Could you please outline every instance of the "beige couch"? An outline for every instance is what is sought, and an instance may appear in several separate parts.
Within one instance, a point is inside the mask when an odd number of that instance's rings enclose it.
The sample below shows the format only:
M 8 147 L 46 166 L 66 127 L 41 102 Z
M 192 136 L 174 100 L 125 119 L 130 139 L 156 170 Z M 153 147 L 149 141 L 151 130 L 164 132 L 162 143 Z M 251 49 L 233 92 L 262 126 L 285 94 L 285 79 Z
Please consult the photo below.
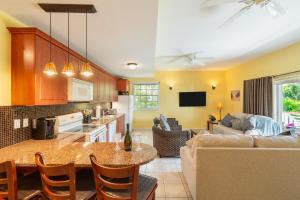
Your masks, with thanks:
M 251 145 L 251 136 L 221 135 L 227 138 L 225 142 L 218 136 L 212 139 L 207 136 L 202 137 L 202 142 L 193 146 L 193 143 L 181 148 L 181 163 L 183 173 L 194 200 L 295 200 L 300 199 L 300 139 L 289 136 L 285 136 L 274 138 L 254 138 Z M 228 138 L 233 137 L 234 142 L 228 143 Z M 242 138 L 240 145 L 237 137 L 249 137 L 247 138 Z M 273 147 L 271 148 L 263 148 L 265 147 Z M 284 146 L 289 148 L 282 148 Z

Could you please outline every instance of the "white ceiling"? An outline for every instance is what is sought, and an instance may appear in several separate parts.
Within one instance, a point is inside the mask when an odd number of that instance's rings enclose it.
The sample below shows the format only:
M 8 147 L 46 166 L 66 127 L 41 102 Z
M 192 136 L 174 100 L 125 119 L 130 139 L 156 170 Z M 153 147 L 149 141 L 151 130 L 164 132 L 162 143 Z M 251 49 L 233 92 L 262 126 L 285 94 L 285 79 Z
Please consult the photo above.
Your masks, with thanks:
M 49 29 L 49 14 L 44 12 L 36 3 L 71 3 L 94 4 L 98 12 L 88 16 L 88 47 L 89 59 L 114 74 L 121 76 L 152 76 L 154 69 L 156 35 L 158 4 L 158 0 L 62 0 L 0 0 L 0 9 L 23 22 L 29 26 L 37 27 L 48 33 Z M 85 55 L 85 14 L 70 14 L 70 47 Z M 67 44 L 67 14 L 56 14 L 52 14 L 53 36 L 65 44 Z M 124 66 L 129 62 L 136 62 L 140 64 L 141 68 L 133 72 Z
M 215 58 L 207 62 L 207 66 L 185 66 L 186 62 L 176 62 L 172 64 L 167 63 L 165 59 L 156 59 L 156 70 L 173 70 L 210 69 L 222 69 L 227 68 L 263 54 L 286 46 L 300 40 L 300 0 L 276 0 L 286 10 L 286 14 L 273 19 L 269 14 L 259 7 L 251 10 L 240 17 L 231 23 L 223 26 L 224 22 L 240 9 L 243 5 L 236 3 L 229 3 L 221 6 L 210 8 L 203 7 L 203 0 L 159 0 L 158 28 L 157 32 L 156 53 L 156 57 L 177 55 L 183 53 L 201 52 L 201 56 L 206 57 L 212 57 Z M 220 2 L 226 0 L 219 0 Z
M 252 9 L 230 24 L 220 27 L 225 21 L 241 8 L 240 4 L 232 3 L 212 8 L 203 8 L 201 0 L 62 0 L 0 0 L 0 9 L 30 26 L 35 26 L 48 33 L 49 25 L 49 15 L 39 8 L 37 4 L 42 2 L 51 3 L 79 3 L 94 4 L 99 13 L 89 15 L 89 45 L 89 59 L 114 74 L 127 77 L 142 77 L 151 76 L 155 70 L 173 70 L 224 69 L 285 46 L 300 40 L 300 0 L 275 0 L 286 9 L 286 14 L 277 18 L 273 18 L 259 8 Z M 84 55 L 85 47 L 85 16 L 81 14 L 71 14 L 71 25 L 70 40 L 71 47 Z M 201 52 L 201 56 L 215 58 L 206 62 L 207 66 L 200 66 L 184 65 L 187 63 L 177 62 L 170 65 L 158 57 L 169 56 L 193 52 Z M 53 14 L 53 36 L 62 42 L 66 44 L 67 40 L 67 14 Z M 126 62 L 138 62 L 142 68 L 134 71 L 125 68 Z

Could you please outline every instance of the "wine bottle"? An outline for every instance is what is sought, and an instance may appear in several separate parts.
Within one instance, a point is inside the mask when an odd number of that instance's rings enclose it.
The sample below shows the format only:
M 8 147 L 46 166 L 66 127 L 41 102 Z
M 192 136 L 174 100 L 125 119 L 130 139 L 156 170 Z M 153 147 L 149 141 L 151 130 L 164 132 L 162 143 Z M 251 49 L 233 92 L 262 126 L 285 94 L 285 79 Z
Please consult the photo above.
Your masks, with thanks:
M 125 151 L 131 151 L 132 149 L 132 140 L 131 136 L 129 132 L 129 124 L 126 124 L 126 132 L 124 140 L 124 147 Z

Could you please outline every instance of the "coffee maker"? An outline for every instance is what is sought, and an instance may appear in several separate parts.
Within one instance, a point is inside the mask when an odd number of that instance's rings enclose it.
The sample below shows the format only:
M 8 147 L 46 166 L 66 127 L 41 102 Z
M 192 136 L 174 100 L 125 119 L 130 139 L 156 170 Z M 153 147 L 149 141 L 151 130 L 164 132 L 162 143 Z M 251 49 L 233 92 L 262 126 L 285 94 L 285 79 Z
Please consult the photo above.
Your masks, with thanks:
M 38 118 L 33 126 L 32 135 L 32 139 L 37 140 L 42 140 L 51 139 L 55 138 L 55 130 L 54 132 L 55 120 L 57 119 L 53 118 Z

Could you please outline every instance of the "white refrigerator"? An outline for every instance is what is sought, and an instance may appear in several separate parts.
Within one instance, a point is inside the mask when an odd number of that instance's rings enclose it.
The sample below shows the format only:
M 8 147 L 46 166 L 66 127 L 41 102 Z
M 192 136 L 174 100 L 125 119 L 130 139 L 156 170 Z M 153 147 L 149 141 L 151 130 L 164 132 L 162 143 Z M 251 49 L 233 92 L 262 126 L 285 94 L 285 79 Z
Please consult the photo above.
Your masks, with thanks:
M 112 108 L 117 110 L 118 113 L 124 113 L 125 115 L 125 126 L 126 128 L 126 124 L 129 123 L 130 129 L 130 133 L 133 129 L 133 124 L 134 106 L 134 99 L 133 95 L 119 95 L 118 97 L 118 101 L 112 103 Z

